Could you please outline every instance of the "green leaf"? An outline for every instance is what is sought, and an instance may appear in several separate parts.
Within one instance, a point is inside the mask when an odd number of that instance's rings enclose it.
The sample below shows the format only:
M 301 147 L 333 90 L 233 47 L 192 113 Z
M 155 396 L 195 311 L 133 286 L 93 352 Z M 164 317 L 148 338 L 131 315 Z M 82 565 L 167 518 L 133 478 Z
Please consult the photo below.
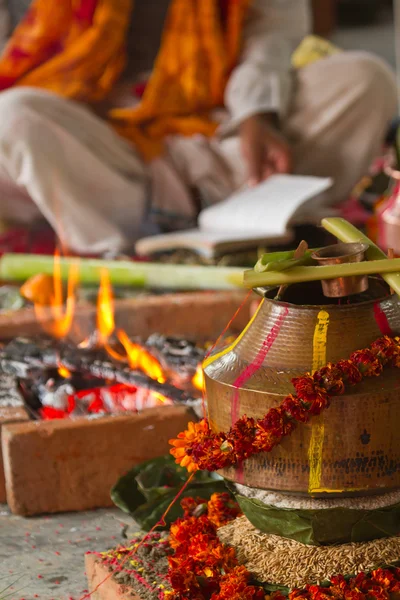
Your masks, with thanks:
M 312 510 L 303 510 L 280 508 L 265 504 L 258 500 L 236 495 L 237 500 L 243 512 L 252 524 L 262 532 L 278 535 L 310 545 L 328 545 L 352 542 L 363 542 L 397 535 L 400 531 L 400 503 L 386 508 L 371 510 L 359 510 L 343 508 Z
M 177 465 L 172 456 L 168 455 L 147 461 L 135 467 L 123 476 L 111 490 L 111 497 L 115 505 L 133 517 L 136 522 L 145 530 L 149 530 L 159 521 L 166 510 L 178 494 L 188 478 L 187 470 Z M 208 500 L 213 493 L 227 491 L 223 478 L 216 473 L 210 473 L 203 471 L 198 471 L 189 485 L 180 497 L 180 499 L 191 496 L 200 497 Z M 183 515 L 180 502 L 176 502 L 171 508 L 165 520 L 164 528 L 169 528 L 170 524 Z

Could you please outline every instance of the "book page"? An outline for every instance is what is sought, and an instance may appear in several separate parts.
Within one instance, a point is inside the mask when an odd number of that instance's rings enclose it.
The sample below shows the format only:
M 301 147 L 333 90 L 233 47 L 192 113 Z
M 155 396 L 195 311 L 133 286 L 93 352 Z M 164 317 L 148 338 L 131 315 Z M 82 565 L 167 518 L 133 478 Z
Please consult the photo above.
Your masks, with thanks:
M 249 188 L 236 193 L 226 200 L 202 211 L 199 217 L 199 226 L 201 230 L 209 232 L 230 232 L 231 237 L 234 233 L 240 233 L 244 238 L 251 234 L 266 238 L 283 236 L 287 231 L 290 220 L 302 205 L 329 189 L 333 183 L 331 179 L 306 176 L 282 175 L 274 175 L 264 182 L 253 188 Z

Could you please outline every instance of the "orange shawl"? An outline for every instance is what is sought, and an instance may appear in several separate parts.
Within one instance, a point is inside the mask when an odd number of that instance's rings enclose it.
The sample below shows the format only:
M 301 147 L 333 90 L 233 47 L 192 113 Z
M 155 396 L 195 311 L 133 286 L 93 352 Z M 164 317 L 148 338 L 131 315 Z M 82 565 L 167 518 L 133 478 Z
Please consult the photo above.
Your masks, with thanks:
M 221 22 L 218 0 L 172 0 L 163 34 L 161 46 L 152 74 L 141 102 L 135 109 L 113 109 L 109 114 L 110 121 L 120 134 L 135 143 L 146 159 L 150 159 L 162 151 L 162 138 L 171 133 L 212 135 L 217 127 L 208 114 L 210 110 L 223 104 L 223 94 L 228 77 L 238 58 L 242 26 L 249 0 L 226 0 L 227 10 L 225 28 Z M 123 71 L 125 63 L 125 40 L 133 7 L 133 0 L 35 0 L 23 21 L 16 29 L 0 60 L 0 91 L 13 86 L 31 86 L 49 90 L 67 98 L 92 103 L 104 100 Z

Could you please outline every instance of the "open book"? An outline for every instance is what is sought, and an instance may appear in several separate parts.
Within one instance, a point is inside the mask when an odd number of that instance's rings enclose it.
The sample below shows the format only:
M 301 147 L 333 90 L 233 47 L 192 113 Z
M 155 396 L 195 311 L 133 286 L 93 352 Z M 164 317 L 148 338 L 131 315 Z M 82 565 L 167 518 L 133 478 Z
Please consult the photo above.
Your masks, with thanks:
M 236 193 L 224 201 L 203 210 L 198 217 L 198 228 L 141 238 L 136 244 L 136 252 L 140 255 L 150 255 L 154 253 L 186 248 L 195 251 L 206 257 L 218 256 L 225 253 L 254 248 L 263 245 L 275 245 L 288 242 L 294 237 L 290 227 L 292 219 L 307 202 L 318 197 L 331 187 L 332 179 L 305 176 L 275 175 L 254 188 L 249 188 Z

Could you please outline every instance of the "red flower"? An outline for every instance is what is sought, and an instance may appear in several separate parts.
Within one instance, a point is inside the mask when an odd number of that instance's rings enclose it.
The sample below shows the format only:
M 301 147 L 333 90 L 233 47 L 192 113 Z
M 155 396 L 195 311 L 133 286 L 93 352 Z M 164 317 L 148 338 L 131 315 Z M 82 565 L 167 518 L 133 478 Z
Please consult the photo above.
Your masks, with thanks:
M 351 355 L 350 359 L 357 367 L 363 376 L 367 377 L 372 376 L 379 376 L 382 372 L 383 366 L 377 357 L 373 354 L 371 350 L 366 349 L 364 350 L 360 350 L 355 352 Z
M 307 586 L 307 588 L 311 595 L 312 600 L 332 600 L 332 596 L 331 596 L 329 588 L 325 588 L 320 586 Z
M 244 416 L 238 420 L 232 428 L 227 438 L 228 443 L 231 445 L 236 456 L 236 461 L 242 461 L 250 456 L 254 453 L 253 445 L 256 433 L 255 419 Z
M 286 397 L 281 406 L 290 420 L 297 422 L 307 423 L 310 419 L 310 415 L 298 398 L 292 395 Z
M 198 498 L 188 497 L 182 499 L 180 503 L 182 508 L 184 511 L 184 518 L 191 517 L 195 512 L 195 516 L 200 516 L 203 512 L 207 511 L 207 500 L 197 497 Z
M 307 373 L 307 375 L 300 377 L 294 378 L 291 380 L 297 394 L 297 396 L 306 402 L 312 402 L 315 396 L 318 386 L 311 375 Z
M 354 590 L 349 589 L 345 590 L 344 595 L 345 600 L 366 600 L 366 598 L 365 594 L 358 590 Z
M 226 435 L 223 433 L 216 434 L 210 433 L 202 442 L 194 443 L 190 449 L 190 453 L 192 461 L 197 464 L 199 469 L 213 471 L 223 468 L 236 462 L 236 457 L 232 445 L 227 442 Z
M 342 395 L 345 390 L 345 386 L 342 378 L 342 374 L 340 370 L 334 365 L 332 363 L 328 363 L 325 367 L 323 367 L 314 373 L 313 378 L 316 383 L 321 387 L 322 387 L 331 395 Z
M 371 351 L 384 365 L 394 358 L 399 355 L 399 349 L 398 345 L 393 338 L 390 338 L 389 336 L 385 336 L 373 342 L 370 347 Z
M 348 360 L 342 360 L 335 364 L 340 372 L 345 382 L 351 385 L 354 385 L 362 381 L 362 375 L 360 371 L 354 363 Z
M 292 379 L 292 382 L 296 390 L 297 395 L 304 405 L 307 410 L 313 415 L 319 415 L 323 409 L 329 407 L 329 399 L 327 391 L 321 387 L 316 383 L 311 375 L 305 375 L 307 376 Z
M 285 411 L 281 408 L 272 408 L 263 419 L 258 420 L 256 425 L 257 431 L 255 438 L 254 445 L 258 452 L 267 452 L 271 451 L 273 447 L 279 443 L 284 435 L 287 435 L 292 432 L 296 425 L 286 417 Z
M 302 590 L 295 588 L 289 594 L 289 600 L 309 600 L 311 596 L 310 597 L 310 593 L 306 590 Z

